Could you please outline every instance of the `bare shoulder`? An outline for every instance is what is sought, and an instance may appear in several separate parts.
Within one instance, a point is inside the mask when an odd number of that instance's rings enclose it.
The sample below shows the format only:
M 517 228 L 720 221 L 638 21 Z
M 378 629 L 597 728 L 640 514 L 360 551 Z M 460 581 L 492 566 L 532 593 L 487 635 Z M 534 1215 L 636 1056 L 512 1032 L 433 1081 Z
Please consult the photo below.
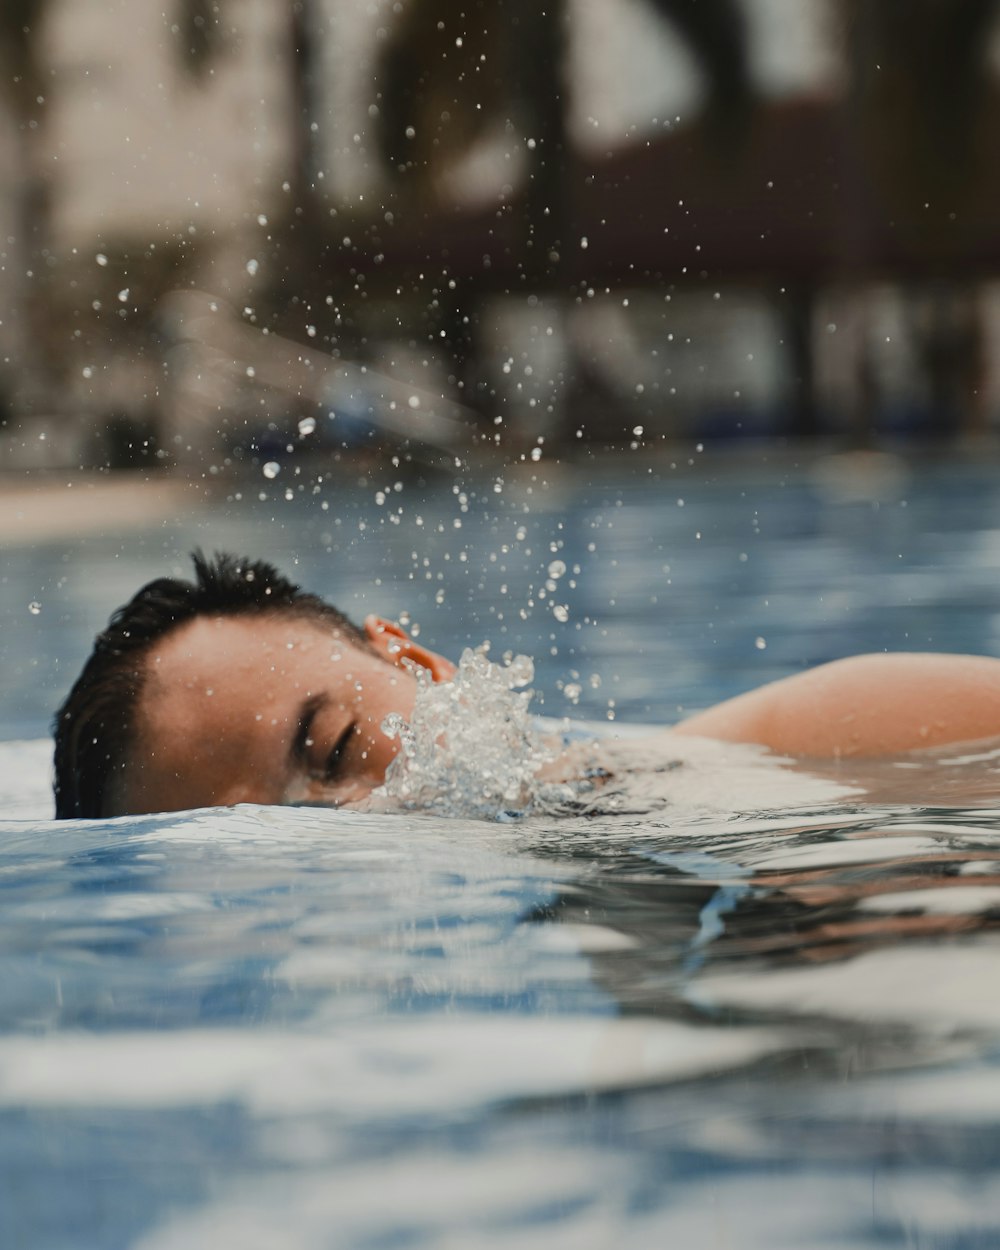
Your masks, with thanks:
M 958 742 L 990 738 L 1000 734 L 1000 659 L 982 656 L 923 653 L 876 653 L 841 659 L 764 686 L 695 715 L 677 727 L 678 732 L 735 741 L 757 742 L 786 754 L 820 757 L 888 755 Z

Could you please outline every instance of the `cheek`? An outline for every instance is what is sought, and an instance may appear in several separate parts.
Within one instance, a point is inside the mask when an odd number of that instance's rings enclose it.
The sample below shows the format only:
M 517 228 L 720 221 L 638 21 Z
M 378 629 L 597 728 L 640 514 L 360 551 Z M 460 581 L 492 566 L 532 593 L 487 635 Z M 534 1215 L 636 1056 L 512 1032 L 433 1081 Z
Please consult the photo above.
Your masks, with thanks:
M 375 679 L 359 683 L 360 689 L 355 688 L 353 695 L 353 705 L 360 724 L 376 739 L 382 738 L 381 725 L 387 715 L 397 713 L 409 719 L 412 713 L 416 697 L 416 682 L 405 673 L 386 675 L 379 674 Z
M 415 684 L 404 679 L 387 686 L 379 692 L 379 698 L 360 717 L 366 755 L 364 762 L 367 771 L 378 775 L 380 780 L 389 764 L 399 752 L 401 743 L 398 737 L 390 737 L 382 731 L 382 724 L 387 714 L 398 713 L 408 720 L 411 716 L 416 695 Z

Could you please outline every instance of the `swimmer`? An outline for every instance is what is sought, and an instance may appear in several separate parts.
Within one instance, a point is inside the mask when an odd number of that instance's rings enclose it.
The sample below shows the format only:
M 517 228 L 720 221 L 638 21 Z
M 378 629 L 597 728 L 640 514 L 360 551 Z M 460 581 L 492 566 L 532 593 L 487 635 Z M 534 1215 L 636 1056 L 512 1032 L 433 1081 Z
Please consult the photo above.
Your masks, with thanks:
M 236 804 L 320 803 L 338 806 L 360 803 L 380 784 L 400 745 L 380 729 L 386 714 L 412 715 L 418 684 L 412 666 L 423 668 L 435 683 L 455 676 L 454 664 L 417 643 L 398 625 L 372 614 L 360 629 L 326 601 L 297 587 L 266 562 L 194 555 L 195 581 L 161 578 L 146 585 L 112 617 L 54 722 L 56 818 L 107 817 Z M 1000 660 L 989 657 L 900 653 L 864 655 L 840 660 L 776 681 L 700 712 L 659 735 L 667 753 L 678 734 L 760 745 L 782 755 L 816 759 L 870 759 L 996 737 L 1000 731 Z

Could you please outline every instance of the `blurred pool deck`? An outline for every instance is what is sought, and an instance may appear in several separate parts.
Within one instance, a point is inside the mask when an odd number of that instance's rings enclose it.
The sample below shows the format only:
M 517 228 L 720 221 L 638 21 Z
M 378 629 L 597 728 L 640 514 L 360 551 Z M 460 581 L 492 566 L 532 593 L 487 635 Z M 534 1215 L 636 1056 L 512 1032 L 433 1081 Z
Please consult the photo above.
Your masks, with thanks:
M 179 513 L 200 507 L 206 499 L 205 483 L 173 477 L 122 472 L 110 474 L 34 474 L 0 475 L 0 548 L 22 546 L 37 542 L 137 526 L 145 527 L 177 517 Z
M 308 462 L 309 473 L 294 465 L 289 478 L 297 484 L 322 481 L 335 489 L 338 479 L 354 486 L 380 485 L 383 478 L 417 474 L 422 490 L 431 494 L 457 477 L 474 479 L 492 475 L 523 487 L 543 476 L 549 487 L 611 472 L 626 482 L 636 471 L 662 481 L 721 476 L 732 480 L 789 482 L 805 478 L 823 496 L 832 501 L 855 502 L 895 497 L 910 474 L 928 465 L 949 466 L 960 474 L 964 466 L 979 474 L 992 463 L 1000 472 L 1000 438 L 980 437 L 951 440 L 948 444 L 909 441 L 880 448 L 845 448 L 843 442 L 831 439 L 804 442 L 770 439 L 700 443 L 634 444 L 631 449 L 613 448 L 587 453 L 561 451 L 537 461 L 472 453 L 457 467 L 388 467 L 388 460 L 329 463 L 317 458 Z M 214 476 L 191 476 L 168 470 L 61 471 L 57 469 L 0 472 L 0 550 L 132 528 L 146 529 L 197 514 L 217 505 L 230 492 L 259 481 L 260 467 L 245 465 Z

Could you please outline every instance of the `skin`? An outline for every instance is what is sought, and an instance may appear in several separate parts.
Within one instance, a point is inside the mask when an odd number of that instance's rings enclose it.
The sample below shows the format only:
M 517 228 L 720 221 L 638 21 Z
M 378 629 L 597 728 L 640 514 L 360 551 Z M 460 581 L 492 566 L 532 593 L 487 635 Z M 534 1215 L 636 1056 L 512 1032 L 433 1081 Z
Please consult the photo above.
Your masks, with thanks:
M 781 754 L 806 758 L 875 758 L 1000 737 L 1000 660 L 978 656 L 901 653 L 862 655 L 832 662 L 772 683 L 690 717 L 673 731 L 729 741 L 759 743 Z
M 320 623 L 280 615 L 250 618 L 200 617 L 169 634 L 150 653 L 135 722 L 135 742 L 112 806 L 119 815 L 241 803 L 276 804 L 296 802 L 348 805 L 362 801 L 381 781 L 400 744 L 380 731 L 388 712 L 411 715 L 417 687 L 410 665 L 425 667 L 435 681 L 450 679 L 456 670 L 450 662 L 413 642 L 399 626 L 372 616 L 365 621 L 368 649 L 348 642 Z M 875 758 L 1000 736 L 1000 660 L 983 657 L 915 654 L 876 654 L 842 660 L 775 682 L 697 714 L 667 733 L 760 744 L 781 754 L 806 758 Z
M 144 687 L 135 715 L 135 740 L 114 805 L 117 814 L 131 814 L 243 803 L 271 804 L 309 802 L 337 805 L 357 803 L 379 784 L 400 745 L 381 731 L 381 722 L 391 710 L 410 715 L 418 686 L 408 663 L 426 668 L 435 680 L 448 680 L 456 671 L 449 662 L 411 641 L 400 627 L 371 616 L 364 622 L 370 648 L 356 646 L 322 625 L 290 616 L 252 618 L 201 617 L 180 627 L 155 646 L 147 658 Z

